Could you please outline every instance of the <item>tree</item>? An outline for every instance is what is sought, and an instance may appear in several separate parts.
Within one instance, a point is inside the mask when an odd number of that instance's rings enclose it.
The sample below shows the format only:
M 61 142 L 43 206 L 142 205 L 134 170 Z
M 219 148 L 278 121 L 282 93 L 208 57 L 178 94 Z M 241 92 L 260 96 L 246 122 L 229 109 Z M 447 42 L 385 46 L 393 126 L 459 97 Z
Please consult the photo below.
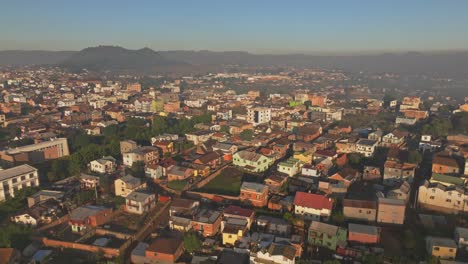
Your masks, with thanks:
M 145 163 L 142 161 L 138 161 L 133 163 L 131 168 L 130 169 L 131 173 L 134 177 L 143 178 L 145 177 Z
M 32 232 L 31 228 L 23 225 L 18 225 L 10 223 L 5 226 L 2 226 L 2 232 L 0 232 L 0 248 L 11 247 L 21 250 L 25 248 L 31 241 L 30 239 Z
M 249 129 L 242 131 L 240 134 L 241 139 L 244 140 L 248 141 L 252 139 L 254 135 L 254 131 L 252 129 Z
M 418 164 L 422 162 L 422 155 L 416 150 L 410 150 L 408 154 L 408 161 L 409 163 Z
M 184 236 L 184 246 L 187 252 L 192 253 L 200 249 L 202 245 L 202 243 L 200 239 L 198 237 L 195 232 L 187 232 Z

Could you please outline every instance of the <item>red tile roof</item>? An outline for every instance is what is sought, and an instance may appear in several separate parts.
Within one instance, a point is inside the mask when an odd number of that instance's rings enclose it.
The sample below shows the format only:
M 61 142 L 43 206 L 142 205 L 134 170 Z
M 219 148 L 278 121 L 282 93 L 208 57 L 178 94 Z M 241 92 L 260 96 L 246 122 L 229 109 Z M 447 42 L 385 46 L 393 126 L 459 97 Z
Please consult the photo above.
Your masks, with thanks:
M 317 209 L 327 209 L 331 210 L 333 205 L 333 200 L 322 195 L 308 193 L 302 192 L 296 192 L 295 198 L 294 201 L 294 205 L 299 206 Z
M 230 205 L 224 209 L 224 214 L 236 215 L 238 216 L 249 217 L 253 214 L 253 210 L 249 209 L 246 209 L 238 206 Z

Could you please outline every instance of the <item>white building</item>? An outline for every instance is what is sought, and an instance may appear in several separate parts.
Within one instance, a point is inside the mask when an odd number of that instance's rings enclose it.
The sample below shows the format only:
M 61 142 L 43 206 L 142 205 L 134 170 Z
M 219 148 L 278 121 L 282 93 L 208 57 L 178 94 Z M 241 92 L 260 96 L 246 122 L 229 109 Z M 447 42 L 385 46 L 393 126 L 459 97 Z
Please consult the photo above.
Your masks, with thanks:
M 108 173 L 113 173 L 116 169 L 117 166 L 116 161 L 113 157 L 109 156 L 100 159 L 94 160 L 90 162 L 89 166 L 91 171 L 103 174 Z
M 270 122 L 271 118 L 271 109 L 266 107 L 252 107 L 247 109 L 247 121 L 255 126 L 266 123 Z
M 376 140 L 362 139 L 360 139 L 356 144 L 356 152 L 357 152 L 364 155 L 366 157 L 371 157 L 374 153 L 376 147 L 378 143 Z
M 22 188 L 29 187 L 39 186 L 38 170 L 30 165 L 22 165 L 8 169 L 2 170 L 0 172 L 0 202 L 8 199 L 15 196 L 15 192 L 22 189 Z

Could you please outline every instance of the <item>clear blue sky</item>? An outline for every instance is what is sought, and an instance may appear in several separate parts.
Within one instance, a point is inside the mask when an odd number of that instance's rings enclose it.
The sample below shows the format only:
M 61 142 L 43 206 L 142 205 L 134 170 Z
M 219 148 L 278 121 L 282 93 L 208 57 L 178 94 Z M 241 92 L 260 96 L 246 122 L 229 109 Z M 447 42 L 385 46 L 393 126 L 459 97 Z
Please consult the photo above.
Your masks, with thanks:
M 397 51 L 414 51 L 468 49 L 468 0 L 310 0 L 306 1 L 284 0 L 212 0 L 170 0 L 166 1 L 150 0 L 92 0 L 29 0 L 2 0 L 0 18 L 0 50 L 13 49 L 76 50 L 95 45 L 118 45 L 134 49 L 146 46 L 156 50 L 171 50 L 176 49 L 197 50 L 204 49 L 220 51 L 225 50 L 241 50 L 260 53 L 325 52 Z

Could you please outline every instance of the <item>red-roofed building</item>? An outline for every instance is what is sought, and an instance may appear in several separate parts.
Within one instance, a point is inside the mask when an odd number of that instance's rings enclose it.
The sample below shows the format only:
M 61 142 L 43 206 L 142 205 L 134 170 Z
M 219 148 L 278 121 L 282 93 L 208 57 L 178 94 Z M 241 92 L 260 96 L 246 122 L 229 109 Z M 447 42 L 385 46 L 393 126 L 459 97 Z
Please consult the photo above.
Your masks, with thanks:
M 331 214 L 333 205 L 333 201 L 332 199 L 322 195 L 302 192 L 296 192 L 294 202 L 295 210 L 295 214 L 301 216 L 305 219 L 312 220 L 320 220 L 321 218 L 327 221 Z
M 255 214 L 253 210 L 244 208 L 238 206 L 232 205 L 230 205 L 224 209 L 223 214 L 225 218 L 232 218 L 245 219 L 247 222 L 247 226 L 249 229 L 251 225 L 254 220 L 254 218 Z

